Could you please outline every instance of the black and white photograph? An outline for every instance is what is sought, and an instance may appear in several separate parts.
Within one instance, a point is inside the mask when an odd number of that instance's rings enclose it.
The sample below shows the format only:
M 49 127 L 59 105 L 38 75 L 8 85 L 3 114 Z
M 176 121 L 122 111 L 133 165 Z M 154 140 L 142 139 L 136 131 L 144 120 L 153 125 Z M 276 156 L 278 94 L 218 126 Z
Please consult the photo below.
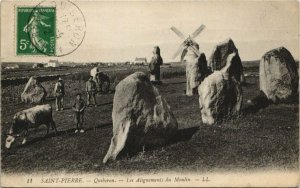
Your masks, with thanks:
M 259 1 L 241 0 L 155 1 L 61 0 L 1 0 L 1 7 L 1 168 L 1 187 L 295 187 L 299 185 L 299 2 L 294 0 Z

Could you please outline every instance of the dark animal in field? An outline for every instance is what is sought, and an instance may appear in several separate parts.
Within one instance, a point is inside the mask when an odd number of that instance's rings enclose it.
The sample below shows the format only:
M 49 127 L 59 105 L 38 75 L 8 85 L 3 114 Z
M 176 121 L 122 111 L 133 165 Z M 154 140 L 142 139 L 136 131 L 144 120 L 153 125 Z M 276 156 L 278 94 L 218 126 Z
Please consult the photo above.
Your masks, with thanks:
M 30 77 L 30 78 L 25 87 L 23 93 L 22 91 L 21 98 L 22 102 L 29 103 L 27 102 L 37 104 L 42 102 L 45 101 L 45 100 L 47 93 L 45 89 L 35 77 Z
M 100 92 L 101 93 L 105 94 L 109 92 L 110 88 L 110 80 L 109 76 L 102 72 L 99 72 L 97 76 L 99 84 Z
M 235 70 L 234 65 L 239 58 L 236 53 L 232 53 L 227 57 L 227 61 L 226 66 L 219 71 L 215 71 L 210 75 L 204 79 L 198 89 L 199 95 L 199 103 L 201 111 L 202 119 L 203 123 L 210 125 L 221 119 L 235 114 L 239 114 L 241 109 L 242 99 L 242 90 L 238 77 L 234 74 Z
M 93 79 L 96 83 L 97 87 L 97 91 L 100 93 L 101 93 L 105 94 L 109 92 L 110 86 L 110 80 L 109 76 L 102 72 L 101 73 L 97 66 L 91 70 L 90 74 L 93 78 Z
M 47 104 L 45 105 L 38 105 L 32 108 L 27 109 L 19 112 L 14 115 L 13 119 L 13 123 L 10 129 L 7 137 L 5 146 L 6 148 L 10 148 L 16 137 L 21 136 L 19 135 L 24 134 L 24 138 L 22 144 L 26 143 L 27 136 L 28 134 L 29 128 L 36 128 L 43 124 L 47 126 L 47 135 L 49 132 L 49 128 L 51 127 L 55 130 L 55 134 L 57 131 L 55 123 L 53 120 L 52 114 L 52 110 L 51 105 Z
M 115 160 L 119 153 L 122 151 L 129 153 L 133 153 L 142 148 L 155 146 L 164 145 L 176 134 L 178 127 L 177 121 L 174 116 L 167 102 L 154 85 L 150 81 L 146 74 L 142 72 L 137 72 L 130 75 L 121 81 L 116 87 L 113 103 L 113 110 L 112 114 L 113 126 L 113 135 L 109 149 L 103 161 L 104 164 L 110 159 Z
M 259 77 L 260 89 L 266 96 L 269 100 L 275 103 L 280 102 L 285 102 L 298 96 L 298 89 L 299 77 L 297 68 L 296 63 L 293 57 L 289 51 L 283 47 L 279 47 L 281 48 L 274 49 L 264 54 L 260 62 L 259 73 Z

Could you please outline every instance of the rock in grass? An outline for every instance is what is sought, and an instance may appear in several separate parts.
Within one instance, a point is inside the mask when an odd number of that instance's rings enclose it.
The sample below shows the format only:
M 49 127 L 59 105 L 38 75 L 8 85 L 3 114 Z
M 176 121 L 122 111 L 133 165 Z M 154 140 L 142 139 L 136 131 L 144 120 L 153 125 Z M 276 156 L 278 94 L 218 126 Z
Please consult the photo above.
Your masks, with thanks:
M 212 71 L 220 70 L 224 67 L 226 66 L 227 59 L 230 54 L 235 53 L 236 55 L 235 62 L 233 62 L 232 67 L 233 68 L 231 68 L 238 82 L 244 83 L 245 82 L 245 78 L 244 76 L 242 63 L 238 53 L 238 50 L 235 45 L 232 39 L 230 38 L 222 42 L 215 46 L 215 47 L 209 61 L 209 66 L 211 67 Z
M 204 80 L 198 88 L 199 96 L 199 102 L 201 113 L 203 123 L 211 125 L 223 118 L 234 115 L 240 113 L 242 101 L 242 91 L 241 86 L 239 81 L 237 81 L 233 73 L 232 69 L 234 69 L 234 62 L 239 58 L 237 53 L 232 53 L 227 57 L 227 61 L 226 66 L 219 71 L 215 71 L 210 75 L 206 78 Z
M 151 84 L 145 73 L 140 72 L 136 72 L 123 79 L 116 87 L 113 103 L 113 110 L 112 114 L 113 126 L 113 135 L 109 149 L 103 161 L 104 164 L 110 159 L 115 160 L 119 153 L 122 151 L 129 153 L 135 152 L 139 150 L 144 146 L 154 146 L 166 144 L 174 135 L 177 131 L 178 127 L 177 122 L 166 100 L 160 94 L 156 87 Z
M 22 102 L 28 103 L 32 103 L 36 104 L 40 103 L 44 101 L 47 94 L 45 88 L 39 83 L 35 77 L 30 77 L 30 78 L 25 87 L 23 93 L 22 91 L 21 98 Z
M 270 100 L 275 103 L 279 102 L 283 102 L 287 101 L 297 95 L 298 91 L 298 83 L 299 78 L 296 63 L 290 52 L 284 47 L 279 47 L 281 48 L 274 49 L 264 54 L 260 62 L 259 75 L 260 89 L 266 96 Z

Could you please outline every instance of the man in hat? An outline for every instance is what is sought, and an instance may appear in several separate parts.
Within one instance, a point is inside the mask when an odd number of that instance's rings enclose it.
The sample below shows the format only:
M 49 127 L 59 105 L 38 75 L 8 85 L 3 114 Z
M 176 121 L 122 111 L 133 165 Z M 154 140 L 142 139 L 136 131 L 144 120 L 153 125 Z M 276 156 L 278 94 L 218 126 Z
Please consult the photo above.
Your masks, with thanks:
M 150 73 L 150 81 L 153 83 L 159 83 L 157 84 L 161 83 L 160 78 L 160 67 L 163 63 L 163 60 L 160 55 L 160 50 L 159 46 L 155 46 L 153 52 L 153 56 L 149 65 Z
M 92 76 L 91 75 L 89 79 L 86 83 L 87 100 L 87 106 L 89 106 L 91 98 L 93 98 L 94 104 L 96 108 L 97 105 L 95 96 L 97 91 L 96 82 L 94 81 Z
M 59 78 L 57 83 L 55 85 L 54 91 L 56 99 L 56 111 L 64 110 L 63 109 L 63 105 L 65 92 L 64 85 L 62 78 Z

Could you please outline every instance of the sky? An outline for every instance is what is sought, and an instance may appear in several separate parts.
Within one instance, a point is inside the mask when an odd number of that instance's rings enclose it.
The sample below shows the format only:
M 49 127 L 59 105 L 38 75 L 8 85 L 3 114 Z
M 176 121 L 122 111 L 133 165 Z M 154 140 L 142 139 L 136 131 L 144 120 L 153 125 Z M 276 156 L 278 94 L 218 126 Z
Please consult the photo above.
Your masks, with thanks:
M 260 59 L 264 53 L 272 49 L 282 46 L 286 47 L 292 54 L 295 59 L 299 59 L 299 10 L 297 1 L 183 1 L 172 2 L 154 1 L 130 2 L 120 1 L 116 2 L 106 1 L 72 1 L 79 7 L 83 14 L 86 22 L 86 33 L 82 43 L 74 52 L 68 55 L 60 57 L 36 56 L 17 56 L 15 50 L 15 20 L 14 7 L 23 5 L 29 2 L 32 5 L 39 3 L 36 1 L 12 1 L 4 0 L 1 4 L 1 61 L 6 62 L 47 62 L 51 59 L 57 59 L 61 61 L 84 62 L 115 62 L 132 61 L 136 57 L 146 57 L 150 61 L 153 47 L 157 45 L 161 47 L 161 54 L 165 62 L 174 61 L 178 61 L 179 57 L 173 61 L 172 56 L 183 41 L 169 29 L 174 26 L 187 36 L 192 33 L 203 23 L 206 27 L 195 40 L 200 44 L 200 51 L 205 53 L 208 58 L 210 56 L 215 45 L 231 37 L 239 51 L 241 59 L 245 61 Z

